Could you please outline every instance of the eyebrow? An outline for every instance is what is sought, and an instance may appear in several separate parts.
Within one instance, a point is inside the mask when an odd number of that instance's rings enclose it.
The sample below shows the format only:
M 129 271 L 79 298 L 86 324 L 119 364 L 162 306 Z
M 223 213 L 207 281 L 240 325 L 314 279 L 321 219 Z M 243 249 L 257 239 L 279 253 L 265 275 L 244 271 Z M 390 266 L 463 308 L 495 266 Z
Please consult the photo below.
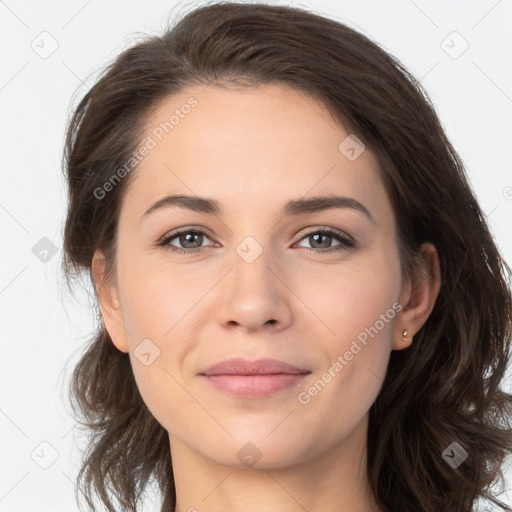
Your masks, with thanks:
M 361 212 L 371 221 L 376 225 L 376 221 L 368 209 L 358 201 L 352 198 L 338 195 L 328 195 L 296 200 L 290 200 L 282 209 L 281 215 L 286 216 L 295 216 L 322 211 L 333 208 L 350 208 Z M 143 213 L 142 218 L 145 218 L 153 212 L 164 208 L 175 207 L 183 208 L 202 213 L 214 215 L 222 215 L 222 208 L 217 200 L 197 196 L 181 195 L 169 195 L 159 200 Z

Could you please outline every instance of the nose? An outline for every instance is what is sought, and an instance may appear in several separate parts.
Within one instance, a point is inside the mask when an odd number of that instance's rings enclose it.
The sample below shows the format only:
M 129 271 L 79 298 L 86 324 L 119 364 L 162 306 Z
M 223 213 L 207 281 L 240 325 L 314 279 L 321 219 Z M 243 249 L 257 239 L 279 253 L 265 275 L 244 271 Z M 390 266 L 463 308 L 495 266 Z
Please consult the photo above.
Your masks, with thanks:
M 255 261 L 249 263 L 240 258 L 234 262 L 234 267 L 225 277 L 220 284 L 217 297 L 218 303 L 217 310 L 217 319 L 222 326 L 229 329 L 239 329 L 249 332 L 265 329 L 277 331 L 287 328 L 292 320 L 291 302 L 294 296 L 288 283 L 290 279 L 287 272 L 282 271 L 276 264 L 272 264 L 264 251 Z

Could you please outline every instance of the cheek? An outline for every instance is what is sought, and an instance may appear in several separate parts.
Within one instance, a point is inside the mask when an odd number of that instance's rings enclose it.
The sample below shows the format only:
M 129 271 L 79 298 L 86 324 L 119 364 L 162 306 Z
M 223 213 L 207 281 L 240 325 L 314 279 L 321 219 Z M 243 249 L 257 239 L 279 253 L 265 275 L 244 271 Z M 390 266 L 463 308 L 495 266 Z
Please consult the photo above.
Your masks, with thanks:
M 200 279 L 191 279 L 190 273 L 183 269 L 156 266 L 150 262 L 143 260 L 130 262 L 125 265 L 124 274 L 119 276 L 123 285 L 121 292 L 123 299 L 122 307 L 124 320 L 129 333 L 132 345 L 144 338 L 153 338 L 158 341 L 169 337 L 179 324 L 191 311 L 211 284 Z
M 308 305 L 317 315 L 312 328 L 320 337 L 319 346 L 327 353 L 329 362 L 321 371 L 331 371 L 321 380 L 333 382 L 331 390 L 336 392 L 330 397 L 334 401 L 358 398 L 358 403 L 345 404 L 349 407 L 370 406 L 384 378 L 392 346 L 393 329 L 401 306 L 397 301 L 400 288 L 400 268 L 398 260 L 372 257 L 360 260 L 353 264 L 336 270 L 328 269 L 325 276 L 319 275 L 316 283 L 327 283 L 315 288 L 315 293 L 309 296 Z M 328 366 L 337 361 L 335 368 Z
M 183 411 L 189 411 L 194 404 L 192 398 L 178 382 L 182 380 L 173 369 L 169 370 L 163 354 L 159 357 L 149 366 L 142 364 L 134 353 L 130 351 L 130 357 L 134 375 L 139 391 L 145 404 L 153 416 L 162 426 L 168 430 L 170 425 L 177 426 L 182 420 L 181 416 Z
M 341 349 L 360 334 L 362 339 L 366 330 L 375 326 L 384 337 L 389 335 L 399 306 L 396 302 L 399 296 L 401 283 L 399 262 L 395 259 L 378 258 L 369 254 L 368 257 L 355 258 L 351 261 L 333 266 L 318 267 L 314 273 L 304 273 L 297 283 L 298 295 L 307 299 L 303 301 L 309 310 L 308 315 L 312 320 L 312 328 L 319 333 L 324 333 L 327 345 Z
M 374 402 L 384 381 L 392 345 L 393 328 L 400 305 L 395 302 L 395 287 L 385 279 L 365 278 L 353 274 L 344 278 L 343 282 L 331 282 L 330 300 L 323 303 L 323 317 L 331 332 L 324 334 L 319 342 L 319 349 L 325 351 L 327 356 L 325 366 L 319 368 L 315 379 L 310 383 L 310 387 L 304 388 L 298 398 L 300 403 L 304 405 L 311 431 L 320 433 L 334 443 L 338 436 L 347 435 L 363 417 Z M 325 429 L 326 422 L 330 425 L 330 429 Z M 322 305 L 317 303 L 318 311 Z
M 123 317 L 128 334 L 130 359 L 137 386 L 146 405 L 154 417 L 164 426 L 168 426 L 170 413 L 174 419 L 180 411 L 187 410 L 195 404 L 180 383 L 183 379 L 179 370 L 180 364 L 193 344 L 194 337 L 186 334 L 193 331 L 194 307 L 205 292 L 205 287 L 209 284 L 196 285 L 185 272 L 172 271 L 168 268 L 158 268 L 143 260 L 138 261 L 134 260 L 124 260 L 124 266 L 119 266 L 120 288 L 122 301 Z

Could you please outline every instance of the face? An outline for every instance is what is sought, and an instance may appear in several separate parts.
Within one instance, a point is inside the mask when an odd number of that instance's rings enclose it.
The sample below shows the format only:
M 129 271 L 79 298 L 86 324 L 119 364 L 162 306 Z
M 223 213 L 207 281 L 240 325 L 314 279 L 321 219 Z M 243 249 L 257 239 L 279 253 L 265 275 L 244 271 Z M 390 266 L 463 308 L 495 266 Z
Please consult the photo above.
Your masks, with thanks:
M 401 277 L 394 213 L 378 173 L 377 159 L 334 120 L 322 104 L 281 84 L 257 87 L 194 87 L 165 101 L 148 120 L 144 141 L 149 149 L 139 164 L 122 203 L 118 228 L 116 282 L 103 311 L 108 330 L 117 348 L 129 353 L 136 381 L 147 407 L 169 434 L 198 453 L 226 466 L 243 467 L 243 449 L 259 454 L 259 467 L 287 466 L 313 458 L 344 442 L 364 423 L 381 387 L 391 350 L 398 347 L 403 327 L 401 309 L 406 291 Z M 242 358 L 250 362 L 270 357 L 299 369 L 299 374 L 267 365 L 259 377 L 231 368 L 238 376 L 206 376 L 208 367 L 232 358 Z M 162 198 L 190 195 L 197 203 L 179 204 Z M 322 203 L 326 198 L 338 196 L 338 202 Z M 215 203 L 197 202 L 199 197 Z

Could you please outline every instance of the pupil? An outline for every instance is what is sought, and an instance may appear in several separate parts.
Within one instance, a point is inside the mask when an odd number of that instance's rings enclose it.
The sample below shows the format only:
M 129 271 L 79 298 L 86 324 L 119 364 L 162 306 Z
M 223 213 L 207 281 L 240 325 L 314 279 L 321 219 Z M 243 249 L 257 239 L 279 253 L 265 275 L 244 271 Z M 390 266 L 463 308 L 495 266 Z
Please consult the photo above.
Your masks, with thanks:
M 329 242 L 331 238 L 331 236 L 318 233 L 314 235 L 312 235 L 312 239 L 317 239 L 319 237 L 323 237 L 327 242 Z M 327 245 L 325 244 L 321 247 L 328 247 L 329 245 L 329 243 L 327 243 Z M 315 244 L 316 242 L 316 240 L 315 240 Z M 320 245 L 322 245 L 321 242 Z M 313 244 L 312 244 L 313 246 L 315 245 Z
M 189 237 L 198 237 L 203 236 L 197 233 L 187 233 L 189 234 L 182 235 L 181 240 L 182 245 L 186 247 L 187 248 L 195 248 L 195 246 L 193 247 L 189 247 L 187 246 L 187 242 L 191 241 L 193 244 L 193 241 L 189 239 L 191 238 Z M 199 247 L 201 244 L 200 242 Z

